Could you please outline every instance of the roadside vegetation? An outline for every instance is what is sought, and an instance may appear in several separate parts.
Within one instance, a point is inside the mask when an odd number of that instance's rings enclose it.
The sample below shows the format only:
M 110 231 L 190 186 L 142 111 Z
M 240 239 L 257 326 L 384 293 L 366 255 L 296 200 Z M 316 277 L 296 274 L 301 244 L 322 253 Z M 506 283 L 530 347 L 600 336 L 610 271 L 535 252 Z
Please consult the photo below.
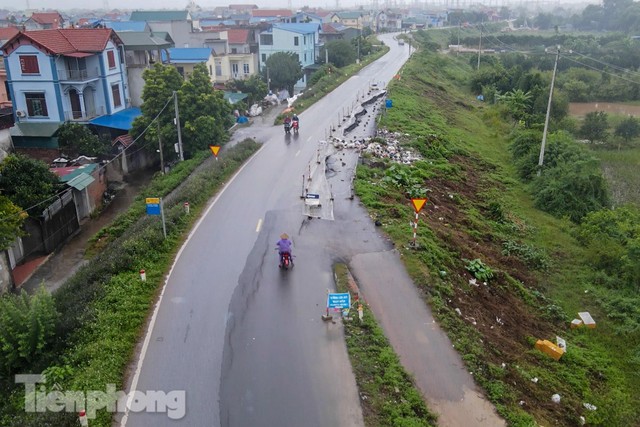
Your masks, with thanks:
M 203 162 L 205 154 L 199 153 L 189 160 L 179 163 L 168 175 L 158 175 L 137 198 L 132 207 L 110 226 L 102 230 L 94 241 L 94 254 L 84 266 L 52 296 L 42 292 L 28 299 L 26 295 L 3 299 L 0 341 L 3 359 L 1 377 L 0 426 L 53 425 L 57 427 L 76 426 L 78 421 L 77 412 L 26 413 L 24 409 L 24 386 L 13 384 L 13 375 L 17 373 L 44 373 L 47 379 L 45 386 L 48 392 L 59 386 L 64 390 L 106 390 L 106 384 L 115 384 L 117 390 L 122 390 L 125 385 L 126 370 L 145 325 L 149 310 L 156 298 L 172 259 L 209 199 L 260 146 L 249 139 L 221 152 L 217 162 L 211 158 Z M 164 239 L 160 217 L 145 215 L 145 197 L 164 197 L 167 239 Z M 91 426 L 110 426 L 112 414 L 102 411 L 95 420 L 91 420 Z M 185 213 L 183 203 L 189 201 L 190 213 Z M 145 269 L 146 281 L 141 281 L 140 269 Z
M 625 162 L 618 162 L 617 143 L 608 151 L 582 143 L 581 122 L 566 116 L 566 104 L 572 99 L 560 87 L 554 103 L 543 168 L 537 166 L 551 75 L 534 65 L 544 66 L 544 60 L 523 55 L 529 66 L 509 54 L 484 60 L 476 71 L 477 58 L 440 52 L 456 32 L 414 32 L 419 50 L 403 68 L 400 79 L 389 83 L 388 96 L 394 103 L 379 122 L 407 147 L 419 153 L 423 159 L 409 166 L 364 156 L 364 166 L 357 169 L 356 193 L 395 244 L 415 282 L 427 294 L 427 300 L 479 385 L 511 426 L 582 424 L 607 426 L 636 425 L 640 416 L 640 356 L 640 297 L 637 291 L 640 280 L 640 212 L 629 191 L 618 194 L 616 209 L 612 211 L 612 175 L 623 183 L 639 150 L 637 137 L 627 137 Z M 558 335 L 567 341 L 567 351 L 558 362 L 533 347 L 538 339 L 554 341 Z M 429 201 L 421 213 L 416 248 L 410 245 L 413 229 L 407 225 L 413 217 L 410 198 L 425 195 Z M 586 310 L 596 319 L 597 328 L 570 328 L 570 321 Z M 553 394 L 560 395 L 560 403 L 552 401 Z M 607 158 L 605 170 L 599 157 Z M 484 103 L 475 97 L 484 93 Z
M 370 427 L 387 426 L 425 427 L 437 425 L 435 416 L 428 409 L 420 393 L 409 374 L 404 369 L 365 301 L 360 300 L 353 304 L 348 319 L 343 319 L 347 348 L 353 369 L 362 404 L 365 425 Z M 345 264 L 337 264 L 333 267 L 337 292 L 351 292 L 354 298 L 358 295 L 357 286 Z M 363 313 L 362 320 L 358 320 L 358 306 L 362 306 Z

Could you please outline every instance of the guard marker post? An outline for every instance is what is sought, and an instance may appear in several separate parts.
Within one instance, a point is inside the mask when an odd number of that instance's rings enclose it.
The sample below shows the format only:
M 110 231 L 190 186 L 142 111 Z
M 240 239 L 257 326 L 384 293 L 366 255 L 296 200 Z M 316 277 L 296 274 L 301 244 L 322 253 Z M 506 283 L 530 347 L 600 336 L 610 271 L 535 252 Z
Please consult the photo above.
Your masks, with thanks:
M 190 212 L 190 206 L 188 202 L 185 202 L 184 205 L 184 210 L 186 214 L 189 214 Z
M 413 198 L 411 199 L 415 212 L 415 220 L 413 224 L 413 236 L 412 247 L 416 247 L 417 228 L 420 211 L 428 200 L 425 198 Z
M 88 419 L 86 415 L 86 411 L 85 410 L 81 410 L 79 413 L 79 421 L 81 426 L 84 427 L 88 427 Z
M 141 269 L 139 273 L 140 273 L 140 278 L 142 282 L 146 281 L 146 273 L 144 269 Z

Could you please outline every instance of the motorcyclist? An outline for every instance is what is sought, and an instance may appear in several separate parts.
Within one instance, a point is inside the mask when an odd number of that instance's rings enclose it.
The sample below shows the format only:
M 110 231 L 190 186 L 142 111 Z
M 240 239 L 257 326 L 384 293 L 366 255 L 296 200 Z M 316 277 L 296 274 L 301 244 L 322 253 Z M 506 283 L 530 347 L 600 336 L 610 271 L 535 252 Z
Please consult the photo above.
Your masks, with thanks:
M 291 119 L 287 114 L 284 119 L 284 124 L 286 125 L 290 125 L 291 123 Z
M 289 255 L 292 264 L 293 264 L 291 251 L 292 247 L 292 243 L 289 239 L 289 237 L 286 233 L 280 234 L 280 239 L 277 243 L 277 248 L 279 252 L 280 260 L 279 267 L 282 267 L 284 259 L 284 255 L 285 253 Z
M 295 128 L 293 129 L 299 128 L 299 118 L 294 112 L 292 119 L 292 126 Z

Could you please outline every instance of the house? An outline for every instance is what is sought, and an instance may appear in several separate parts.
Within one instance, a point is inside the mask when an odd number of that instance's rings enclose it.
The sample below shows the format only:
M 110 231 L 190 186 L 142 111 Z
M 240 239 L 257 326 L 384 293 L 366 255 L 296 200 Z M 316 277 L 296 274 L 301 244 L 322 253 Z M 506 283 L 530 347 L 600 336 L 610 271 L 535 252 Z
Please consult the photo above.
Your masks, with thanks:
M 129 97 L 122 41 L 112 29 L 54 29 L 20 32 L 7 41 L 2 47 L 10 96 L 13 102 L 16 125 L 10 130 L 25 147 L 37 148 L 43 137 L 49 141 L 44 148 L 57 148 L 57 142 L 51 139 L 61 122 L 70 121 L 86 122 L 95 117 L 116 113 L 127 108 L 126 101 Z M 14 144 L 17 150 L 19 145 L 14 137 Z
M 188 79 L 193 72 L 194 67 L 199 64 L 205 64 L 209 73 L 210 78 L 213 83 L 215 76 L 214 68 L 215 64 L 212 50 L 208 48 L 172 48 L 168 50 L 168 56 L 166 51 L 162 51 L 162 62 L 165 64 L 170 64 L 176 67 L 176 68 L 183 78 Z
M 348 27 L 355 28 L 361 30 L 364 28 L 364 16 L 362 12 L 352 11 L 346 12 L 336 12 L 332 14 L 330 20 L 335 23 L 340 23 Z
M 233 14 L 247 14 L 251 13 L 251 11 L 258 9 L 258 6 L 254 4 L 231 4 L 227 7 L 232 13 Z
M 146 10 L 142 11 L 138 10 L 131 13 L 129 21 L 146 21 L 152 32 L 168 32 L 174 41 L 176 47 L 202 47 L 190 45 L 190 35 L 194 30 L 193 20 L 191 14 L 188 10 Z
M 144 85 L 143 73 L 155 63 L 161 62 L 162 55 L 161 51 L 166 51 L 175 45 L 173 41 L 168 33 L 154 33 L 148 31 L 128 31 L 116 32 L 124 44 L 125 60 L 125 65 L 127 69 L 127 74 L 131 106 L 139 108 L 142 104 L 142 93 Z
M 0 62 L 0 108 L 11 107 L 11 102 L 7 89 L 6 80 L 7 82 L 7 76 L 4 61 Z M 15 27 L 6 27 L 4 28 L 0 28 L 0 46 L 13 37 L 19 32 L 19 29 Z
M 292 52 L 297 54 L 305 74 L 301 80 L 296 83 L 295 88 L 299 90 L 303 89 L 306 85 L 307 79 L 311 69 L 314 65 L 319 52 L 319 36 L 321 28 L 321 24 L 305 23 L 285 24 L 274 24 L 271 28 L 260 33 L 259 39 L 260 65 L 260 71 L 266 65 L 267 58 L 274 53 L 279 52 Z
M 357 38 L 359 35 L 360 30 L 352 27 L 347 27 L 340 23 L 326 23 L 322 24 L 322 28 L 320 32 L 320 40 L 321 44 L 331 41 L 340 40 L 351 40 Z
M 250 24 L 254 24 L 262 22 L 283 23 L 291 23 L 294 18 L 294 15 L 292 11 L 287 9 L 255 9 L 251 11 L 251 15 Z
M 62 16 L 57 12 L 34 12 L 23 24 L 24 29 L 27 31 L 49 29 L 60 29 L 64 27 L 64 20 Z
M 83 164 L 85 165 L 50 168 L 50 171 L 56 174 L 62 183 L 66 184 L 71 189 L 78 219 L 85 218 L 102 205 L 102 197 L 107 188 L 107 182 L 104 168 L 100 168 L 97 163 Z
M 228 70 L 228 75 L 230 79 L 245 79 L 258 72 L 258 57 L 257 53 L 252 52 L 253 39 L 252 35 L 254 31 L 247 29 L 228 29 L 227 34 L 228 45 L 229 47 L 228 60 L 229 68 L 222 68 Z M 216 83 L 220 83 L 229 80 L 219 79 L 216 71 Z

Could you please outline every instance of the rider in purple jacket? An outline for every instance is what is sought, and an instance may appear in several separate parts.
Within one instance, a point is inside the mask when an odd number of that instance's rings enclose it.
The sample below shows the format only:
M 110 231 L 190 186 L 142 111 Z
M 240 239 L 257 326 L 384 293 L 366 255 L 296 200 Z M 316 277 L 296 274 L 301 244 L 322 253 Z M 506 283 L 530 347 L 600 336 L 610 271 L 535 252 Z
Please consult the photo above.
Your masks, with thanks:
M 285 233 L 284 233 L 280 235 L 280 239 L 277 243 L 277 248 L 279 252 L 280 258 L 280 266 L 282 266 L 283 258 L 283 254 L 287 253 L 291 256 L 292 243 L 289 239 L 287 234 Z

